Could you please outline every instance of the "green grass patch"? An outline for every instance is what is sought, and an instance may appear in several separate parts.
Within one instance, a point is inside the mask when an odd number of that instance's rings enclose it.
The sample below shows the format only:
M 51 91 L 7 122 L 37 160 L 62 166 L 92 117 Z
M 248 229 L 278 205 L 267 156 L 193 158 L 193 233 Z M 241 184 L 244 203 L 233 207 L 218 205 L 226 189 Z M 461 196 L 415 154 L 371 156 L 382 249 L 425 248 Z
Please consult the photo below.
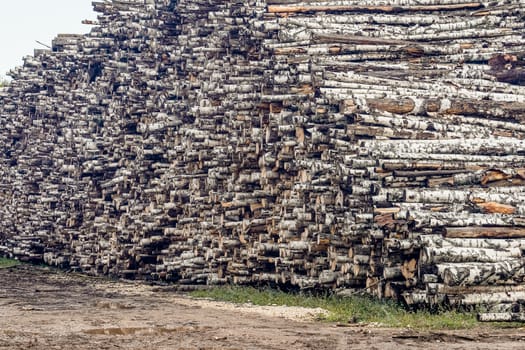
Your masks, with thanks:
M 251 287 L 224 286 L 207 290 L 191 292 L 191 296 L 199 298 L 205 298 L 236 303 L 250 303 L 254 305 L 275 305 L 298 306 L 312 308 L 320 307 L 328 311 L 328 315 L 323 320 L 330 322 L 345 323 L 357 323 L 374 324 L 385 327 L 396 327 L 420 329 L 468 329 L 479 325 L 475 312 L 441 311 L 433 312 L 423 310 L 417 311 L 410 311 L 402 306 L 391 301 L 379 301 L 367 296 L 340 297 L 331 295 L 319 296 L 306 293 L 288 293 L 271 289 L 258 289 Z
M 7 268 L 16 266 L 20 264 L 20 262 L 16 260 L 0 257 L 0 268 Z

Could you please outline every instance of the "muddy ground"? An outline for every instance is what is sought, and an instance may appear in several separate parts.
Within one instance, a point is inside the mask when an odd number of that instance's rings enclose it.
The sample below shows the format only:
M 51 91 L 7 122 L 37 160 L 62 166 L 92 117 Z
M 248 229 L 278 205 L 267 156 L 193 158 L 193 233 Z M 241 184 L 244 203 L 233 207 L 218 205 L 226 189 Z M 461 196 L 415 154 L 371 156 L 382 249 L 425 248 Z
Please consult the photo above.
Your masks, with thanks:
M 525 349 L 525 329 L 493 329 L 488 327 L 464 331 L 416 331 L 404 329 L 387 329 L 369 325 L 340 325 L 316 322 L 315 317 L 321 311 L 296 308 L 240 306 L 203 300 L 195 300 L 173 292 L 173 288 L 146 285 L 138 283 L 112 281 L 56 272 L 45 268 L 24 265 L 14 268 L 0 270 L 0 349 L 204 349 L 365 349 L 369 350 L 404 349 Z

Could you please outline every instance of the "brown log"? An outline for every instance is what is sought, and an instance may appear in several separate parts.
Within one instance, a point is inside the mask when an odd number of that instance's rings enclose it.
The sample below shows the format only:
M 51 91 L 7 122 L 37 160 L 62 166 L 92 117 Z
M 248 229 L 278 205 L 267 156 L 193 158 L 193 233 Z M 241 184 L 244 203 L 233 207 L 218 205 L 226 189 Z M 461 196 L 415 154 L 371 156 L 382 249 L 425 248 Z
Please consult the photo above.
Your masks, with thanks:
M 445 237 L 452 238 L 507 238 L 505 239 L 514 238 L 525 238 L 525 227 L 490 227 L 471 226 L 467 227 L 445 227 Z
M 454 177 L 443 177 L 441 178 L 432 178 L 428 180 L 428 187 L 433 188 L 431 187 L 449 186 L 454 185 Z
M 483 115 L 507 119 L 513 119 L 522 120 L 523 116 L 522 112 L 525 106 L 525 103 L 513 101 L 474 101 L 467 99 L 428 99 L 422 101 L 423 105 L 417 112 L 414 108 L 409 109 L 412 99 L 413 107 L 415 107 L 416 103 L 414 98 L 405 97 L 401 99 L 393 98 L 385 98 L 386 102 L 379 104 L 379 107 L 375 107 L 376 100 L 382 100 L 378 98 L 367 98 L 363 104 L 362 100 L 360 104 L 365 110 L 372 109 L 376 109 L 382 111 L 388 111 L 387 106 L 393 114 L 397 103 L 404 108 L 397 107 L 402 113 L 398 114 L 415 113 L 419 115 L 425 115 L 431 113 L 436 113 L 448 115 L 469 116 L 478 116 Z M 512 137 L 512 135 L 507 135 L 507 137 Z
M 500 170 L 490 170 L 486 172 L 482 178 L 481 183 L 483 185 L 485 185 L 491 182 L 509 179 L 513 176 L 508 174 Z
M 384 297 L 386 298 L 390 298 L 395 300 L 399 299 L 400 295 L 400 290 L 404 290 L 404 284 L 399 282 L 387 282 L 385 283 L 384 292 Z
M 393 12 L 396 7 L 388 6 L 339 6 L 335 5 L 331 6 L 291 6 L 273 5 L 269 5 L 268 8 L 268 13 L 296 13 L 317 12 L 334 11 L 341 12 L 343 11 L 348 12 L 367 11 L 388 12 Z
M 498 81 L 513 84 L 521 85 L 525 85 L 525 69 L 520 67 L 512 69 L 505 70 L 498 71 L 489 71 L 488 73 L 495 76 Z
M 404 99 L 367 99 L 367 104 L 370 108 L 375 109 L 380 111 L 384 111 L 398 114 L 402 114 L 409 113 L 415 108 L 415 104 L 413 100 L 409 98 Z
M 467 9 L 477 9 L 483 6 L 481 2 L 471 2 L 473 3 L 456 4 L 409 6 L 370 6 L 348 5 L 306 6 L 294 6 L 272 5 L 268 6 L 268 13 L 296 13 L 319 12 L 363 12 L 363 11 L 392 13 L 403 12 L 432 11 L 447 11 Z
M 514 206 L 493 202 L 485 202 L 483 203 L 477 203 L 477 206 L 482 209 L 483 212 L 488 213 L 512 214 L 516 213 L 516 209 Z
M 417 268 L 418 261 L 414 258 L 409 260 L 405 261 L 401 267 L 401 273 L 406 280 L 412 279 L 416 276 Z
M 382 215 L 385 214 L 392 214 L 397 213 L 401 210 L 400 209 L 399 207 L 392 207 L 388 208 L 374 208 L 374 214 Z

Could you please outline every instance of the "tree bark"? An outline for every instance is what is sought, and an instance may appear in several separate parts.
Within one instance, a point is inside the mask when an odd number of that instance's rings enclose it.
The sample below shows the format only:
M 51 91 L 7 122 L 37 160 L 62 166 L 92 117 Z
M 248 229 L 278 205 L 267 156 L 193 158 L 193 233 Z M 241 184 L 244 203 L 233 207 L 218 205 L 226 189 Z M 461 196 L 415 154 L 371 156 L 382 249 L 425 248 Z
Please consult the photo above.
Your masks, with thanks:
M 499 262 L 511 259 L 515 259 L 521 257 L 521 249 L 517 248 L 509 248 L 504 250 L 500 250 L 480 248 L 444 247 L 446 248 L 426 247 L 422 248 L 420 258 L 420 263 L 425 264 L 448 263 L 460 263 L 471 262 L 488 263 Z
M 423 245 L 442 248 L 451 247 L 478 248 L 503 249 L 510 248 L 519 248 L 525 251 L 525 239 L 501 239 L 479 238 L 450 238 L 435 234 L 433 235 L 420 235 L 418 238 L 418 243 L 421 247 Z
M 525 275 L 524 267 L 525 263 L 521 258 L 514 260 L 509 260 L 493 263 L 474 263 L 437 265 L 438 272 L 446 285 L 451 286 L 489 285 L 506 284 L 515 285 L 523 282 Z
M 506 239 L 525 238 L 525 228 L 517 227 L 485 227 L 472 226 L 468 227 L 445 227 L 445 237 L 450 238 L 491 238 Z
M 345 6 L 341 5 L 314 6 L 304 5 L 291 6 L 273 5 L 268 6 L 268 13 L 296 13 L 319 12 L 361 12 L 366 11 L 392 13 L 426 11 L 447 11 L 467 9 L 473 10 L 482 7 L 482 4 L 478 2 L 470 2 L 472 3 L 455 4 L 433 5 L 409 6 L 369 6 L 349 5 Z

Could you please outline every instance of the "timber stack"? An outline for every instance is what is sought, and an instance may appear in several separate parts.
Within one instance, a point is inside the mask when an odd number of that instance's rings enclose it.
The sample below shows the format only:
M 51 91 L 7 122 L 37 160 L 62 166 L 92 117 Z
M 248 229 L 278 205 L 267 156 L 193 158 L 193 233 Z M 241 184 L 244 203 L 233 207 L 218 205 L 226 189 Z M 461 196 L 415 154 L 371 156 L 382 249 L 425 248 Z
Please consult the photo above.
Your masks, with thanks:
M 305 288 L 364 290 L 378 297 L 398 299 L 414 306 L 444 304 L 459 306 L 486 304 L 496 313 L 520 311 L 525 295 L 525 124 L 525 7 L 522 0 L 476 2 L 461 0 L 396 0 L 387 5 L 375 0 L 315 1 L 117 0 L 92 3 L 99 17 L 87 35 L 58 35 L 50 50 L 37 50 L 12 72 L 13 82 L 0 93 L 1 147 L 0 254 L 95 274 L 107 274 L 128 278 L 164 280 L 185 284 L 274 284 Z

